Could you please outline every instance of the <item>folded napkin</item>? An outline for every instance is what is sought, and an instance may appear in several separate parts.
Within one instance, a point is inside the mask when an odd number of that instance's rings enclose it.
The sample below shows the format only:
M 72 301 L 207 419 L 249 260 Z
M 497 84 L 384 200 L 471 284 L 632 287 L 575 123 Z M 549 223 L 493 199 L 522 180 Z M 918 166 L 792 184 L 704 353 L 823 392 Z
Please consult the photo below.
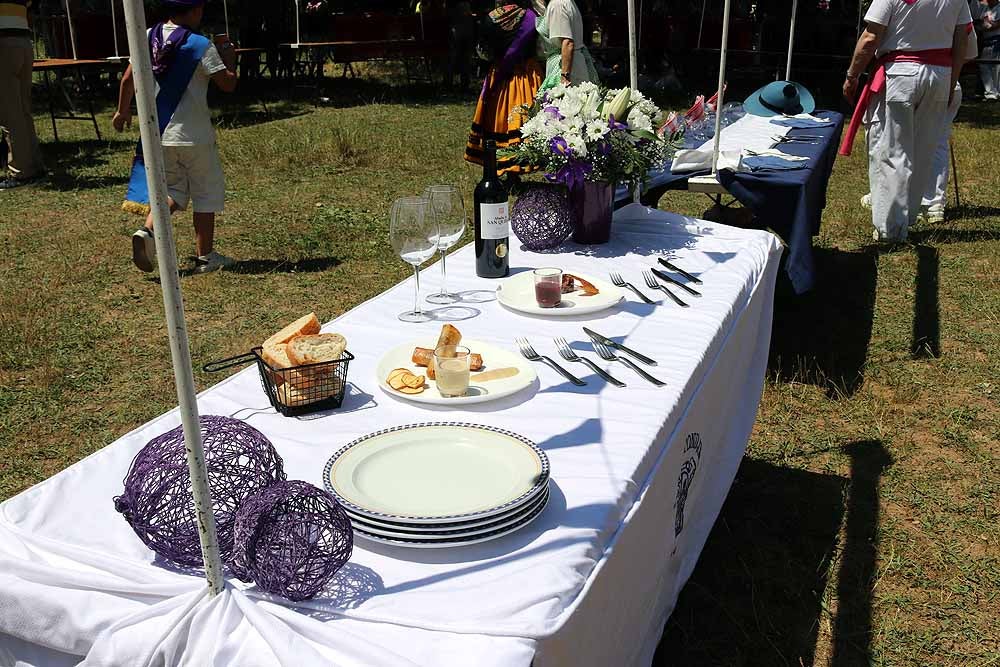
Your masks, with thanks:
M 711 170 L 713 150 L 700 149 L 691 149 L 676 151 L 670 170 L 674 173 Z M 740 161 L 740 151 L 734 150 L 721 150 L 717 166 L 718 170 L 727 169 L 737 169 Z
M 775 149 L 770 150 L 744 155 L 741 159 L 737 170 L 743 172 L 751 172 L 765 170 L 787 170 L 805 168 L 808 157 L 787 154 Z
M 770 123 L 790 128 L 805 129 L 829 126 L 832 122 L 832 120 L 818 117 L 805 113 L 792 116 L 779 116 L 771 118 Z

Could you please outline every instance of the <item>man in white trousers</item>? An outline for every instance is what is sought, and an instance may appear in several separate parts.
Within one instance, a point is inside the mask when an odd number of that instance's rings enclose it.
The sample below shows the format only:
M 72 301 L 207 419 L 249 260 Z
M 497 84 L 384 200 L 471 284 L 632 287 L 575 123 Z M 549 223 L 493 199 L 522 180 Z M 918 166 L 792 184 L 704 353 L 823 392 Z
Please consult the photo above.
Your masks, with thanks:
M 960 83 L 956 82 L 951 101 L 947 108 L 947 120 L 942 129 L 941 136 L 934 153 L 929 182 L 924 192 L 919 216 L 929 223 L 936 223 L 944 220 L 950 162 L 950 141 L 953 123 L 963 100 L 963 92 Z M 978 42 L 975 31 L 969 33 L 965 61 L 975 60 L 978 53 Z M 862 206 L 871 210 L 871 193 L 862 196 Z
M 866 124 L 874 238 L 879 241 L 905 241 L 910 224 L 917 220 L 923 195 L 930 178 L 933 156 L 947 119 L 947 109 L 966 54 L 967 39 L 972 27 L 967 0 L 873 0 L 865 18 L 867 25 L 859 39 L 843 85 L 844 96 L 852 101 L 857 91 L 859 77 L 874 57 L 878 56 L 874 72 L 862 92 L 840 150 L 840 154 L 849 154 L 856 133 L 862 123 Z

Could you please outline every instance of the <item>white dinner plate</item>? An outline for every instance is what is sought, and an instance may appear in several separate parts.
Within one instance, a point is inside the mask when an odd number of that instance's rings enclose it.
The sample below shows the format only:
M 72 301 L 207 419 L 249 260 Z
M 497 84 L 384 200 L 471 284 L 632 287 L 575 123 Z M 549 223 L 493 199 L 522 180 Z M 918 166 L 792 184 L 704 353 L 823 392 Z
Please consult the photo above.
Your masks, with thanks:
M 413 523 L 452 523 L 495 516 L 522 505 L 540 492 L 547 483 L 549 472 L 548 457 L 534 443 L 514 433 L 488 426 L 441 422 L 393 427 L 364 436 L 341 448 L 328 462 L 324 471 L 324 484 L 337 500 L 355 515 L 390 521 Z
M 481 543 L 497 539 L 515 532 L 525 527 L 542 514 L 547 503 L 543 503 L 534 510 L 516 523 L 489 533 L 451 540 L 431 540 L 392 538 L 379 536 L 354 527 L 355 535 L 374 542 L 395 546 L 426 549 L 464 546 Z
M 510 309 L 529 314 L 552 317 L 562 317 L 595 313 L 612 307 L 619 303 L 624 297 L 622 290 L 613 284 L 584 273 L 573 273 L 590 282 L 599 290 L 598 294 L 591 296 L 584 296 L 580 290 L 567 294 L 563 294 L 561 305 L 553 308 L 542 308 L 537 305 L 534 288 L 534 276 L 532 271 L 524 271 L 505 279 L 497 288 L 497 298 L 500 303 Z
M 443 530 L 436 530 L 426 527 L 416 527 L 404 529 L 392 529 L 366 522 L 363 518 L 354 515 L 350 516 L 352 526 L 365 532 L 376 536 L 400 539 L 428 541 L 452 541 L 490 534 L 521 522 L 526 517 L 547 503 L 549 496 L 547 488 L 536 498 L 513 513 L 485 524 L 470 528 Z
M 473 372 L 469 390 L 463 397 L 442 397 L 433 380 L 427 379 L 427 388 L 420 394 L 406 394 L 390 387 L 387 382 L 389 373 L 396 368 L 407 368 L 417 375 L 426 375 L 426 369 L 412 363 L 413 350 L 417 347 L 434 349 L 437 339 L 429 338 L 408 342 L 386 352 L 376 365 L 376 378 L 382 390 L 395 397 L 417 403 L 440 405 L 464 405 L 488 402 L 512 395 L 529 387 L 535 382 L 536 373 L 530 362 L 518 354 L 480 341 L 463 339 L 460 344 L 481 355 L 484 365 L 481 371 Z M 518 368 L 519 373 L 512 377 L 479 383 L 475 378 L 478 373 L 508 367 Z

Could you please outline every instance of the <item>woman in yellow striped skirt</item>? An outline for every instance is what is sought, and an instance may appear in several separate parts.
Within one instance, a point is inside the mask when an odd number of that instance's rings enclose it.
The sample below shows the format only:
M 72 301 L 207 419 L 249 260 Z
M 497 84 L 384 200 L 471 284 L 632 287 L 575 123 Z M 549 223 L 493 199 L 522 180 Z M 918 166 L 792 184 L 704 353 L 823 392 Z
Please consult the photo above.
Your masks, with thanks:
M 520 142 L 520 128 L 524 119 L 518 114 L 511 112 L 523 105 L 530 106 L 544 78 L 544 69 L 535 57 L 535 26 L 539 14 L 528 0 L 521 0 L 522 4 L 508 4 L 499 6 L 490 13 L 486 25 L 490 31 L 489 40 L 491 52 L 494 60 L 487 74 L 477 106 L 465 152 L 465 160 L 482 165 L 483 143 L 485 139 L 495 139 L 498 150 L 514 147 Z M 524 173 L 529 169 L 516 164 L 510 159 L 498 157 L 498 173 Z

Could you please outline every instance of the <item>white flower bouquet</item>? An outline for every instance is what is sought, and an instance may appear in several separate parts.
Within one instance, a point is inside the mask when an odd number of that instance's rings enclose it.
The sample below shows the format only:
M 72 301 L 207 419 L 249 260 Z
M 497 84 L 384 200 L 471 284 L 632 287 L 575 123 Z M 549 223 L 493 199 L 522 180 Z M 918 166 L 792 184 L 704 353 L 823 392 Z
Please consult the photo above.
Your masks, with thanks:
M 609 183 L 641 183 L 651 168 L 662 166 L 676 149 L 678 135 L 663 137 L 655 131 L 660 125 L 662 113 L 657 106 L 639 92 L 628 88 L 613 90 L 600 88 L 595 83 L 586 82 L 573 86 L 559 86 L 540 93 L 532 107 L 514 112 L 525 114 L 527 119 L 521 127 L 522 142 L 503 154 L 516 159 L 521 164 L 543 170 L 550 181 L 563 183 L 572 190 L 581 187 L 585 181 Z

